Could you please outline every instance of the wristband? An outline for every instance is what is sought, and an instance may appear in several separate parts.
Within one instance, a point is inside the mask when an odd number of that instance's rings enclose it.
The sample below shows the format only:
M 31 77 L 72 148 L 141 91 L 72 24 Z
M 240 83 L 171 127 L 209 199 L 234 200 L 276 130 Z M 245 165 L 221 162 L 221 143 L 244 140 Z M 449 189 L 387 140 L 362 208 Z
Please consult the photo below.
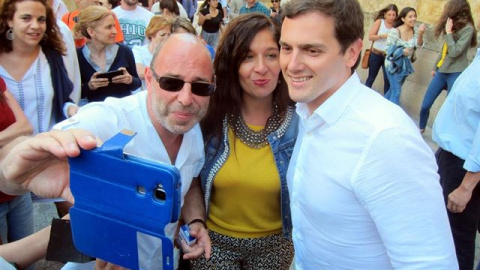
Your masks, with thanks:
M 189 226 L 194 223 L 200 223 L 206 228 L 204 229 L 208 229 L 207 225 L 205 221 L 201 219 L 195 219 L 191 221 L 188 223 Z

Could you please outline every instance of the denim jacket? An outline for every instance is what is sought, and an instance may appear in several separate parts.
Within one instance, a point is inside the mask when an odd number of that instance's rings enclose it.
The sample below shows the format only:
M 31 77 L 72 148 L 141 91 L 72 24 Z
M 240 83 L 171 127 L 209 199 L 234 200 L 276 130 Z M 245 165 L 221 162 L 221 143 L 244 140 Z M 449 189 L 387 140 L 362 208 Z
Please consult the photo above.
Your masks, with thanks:
M 290 210 L 290 204 L 289 195 L 286 178 L 286 174 L 297 136 L 299 119 L 297 114 L 294 111 L 293 107 L 290 107 L 288 112 L 292 114 L 291 120 L 284 135 L 278 138 L 278 130 L 268 135 L 267 139 L 272 150 L 278 172 L 280 176 L 281 186 L 281 211 L 283 232 L 284 238 L 291 239 L 292 226 Z M 213 184 L 216 175 L 226 161 L 229 154 L 228 129 L 227 119 L 225 118 L 223 122 L 223 133 L 221 141 L 216 137 L 210 139 L 205 145 L 205 164 L 200 174 L 202 187 L 205 197 L 205 204 L 207 217 L 209 212 L 209 206 Z
M 412 64 L 409 58 L 403 54 L 404 48 L 403 46 L 395 45 L 387 48 L 386 55 L 386 61 L 391 61 L 386 67 L 387 71 L 391 74 L 398 74 L 402 76 L 407 76 L 413 73 L 414 71 Z

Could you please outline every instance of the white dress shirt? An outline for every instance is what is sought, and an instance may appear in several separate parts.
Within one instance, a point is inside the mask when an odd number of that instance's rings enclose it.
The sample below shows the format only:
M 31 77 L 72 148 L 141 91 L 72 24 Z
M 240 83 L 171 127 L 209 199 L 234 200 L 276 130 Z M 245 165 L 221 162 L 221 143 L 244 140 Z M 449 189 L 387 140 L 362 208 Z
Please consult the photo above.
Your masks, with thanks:
M 78 128 L 87 130 L 99 137 L 102 141 L 106 141 L 123 129 L 135 130 L 137 134 L 125 147 L 123 152 L 144 158 L 162 162 L 172 164 L 165 147 L 154 127 L 147 112 L 146 100 L 148 91 L 143 91 L 133 95 L 119 99 L 110 97 L 103 102 L 94 102 L 82 107 L 76 115 L 54 126 L 55 129 L 69 129 Z M 203 138 L 198 124 L 184 135 L 174 166 L 180 171 L 181 185 L 181 203 L 183 207 L 183 199 L 189 189 L 193 178 L 198 176 L 204 162 Z M 162 263 L 162 256 L 161 241 L 157 238 L 142 234 L 138 236 L 139 248 L 139 261 L 141 270 L 150 270 L 157 269 Z M 165 235 L 173 239 L 177 222 L 166 225 Z M 77 265 L 81 268 L 68 268 L 71 269 L 81 269 L 82 265 Z M 174 259 L 175 263 L 179 260 Z
M 431 150 L 423 140 L 415 125 L 402 109 L 382 97 L 377 93 L 361 84 L 356 72 L 333 95 L 311 114 L 305 104 L 297 104 L 297 112 L 301 119 L 298 137 L 287 176 L 290 194 L 293 226 L 293 238 L 296 256 L 296 269 L 383 269 L 458 269 L 454 246 L 446 213 L 435 160 Z
M 472 63 L 461 74 L 456 80 L 450 92 L 438 113 L 433 126 L 432 138 L 441 148 L 452 153 L 461 159 L 465 160 L 464 169 L 470 172 L 480 172 L 480 94 L 479 90 L 480 86 L 480 78 L 478 75 L 480 68 L 480 49 L 477 49 L 477 53 Z

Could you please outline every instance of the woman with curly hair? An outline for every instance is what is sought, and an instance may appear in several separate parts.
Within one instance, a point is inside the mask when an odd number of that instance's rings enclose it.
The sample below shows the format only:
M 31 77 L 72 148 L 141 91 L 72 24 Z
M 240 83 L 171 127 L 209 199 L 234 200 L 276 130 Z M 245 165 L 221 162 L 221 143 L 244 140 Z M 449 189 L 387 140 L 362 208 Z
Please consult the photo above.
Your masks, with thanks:
M 78 108 L 71 101 L 69 97 L 73 90 L 73 85 L 68 76 L 62 57 L 66 50 L 53 12 L 46 0 L 7 0 L 0 4 L 0 18 L 0 77 L 4 80 L 12 98 L 15 99 L 33 127 L 34 134 L 50 130 L 55 123 L 65 119 L 64 112 L 69 107 Z M 8 237 L 4 229 L 7 223 L 1 222 L 4 241 L 14 241 L 27 236 L 34 232 L 32 199 L 29 193 L 15 198 L 8 208 L 14 208 L 17 215 L 15 224 L 8 228 Z
M 71 105 L 69 96 L 72 92 L 73 86 L 67 74 L 62 57 L 66 50 L 52 10 L 46 0 L 5 0 L 0 11 L 0 76 L 5 80 L 7 87 L 20 105 L 33 127 L 34 134 L 50 130 L 55 123 L 65 119 L 64 112 Z
M 436 37 L 443 35 L 444 41 L 441 49 L 439 52 L 431 73 L 433 77 L 426 91 L 420 110 L 420 119 L 419 124 L 420 132 L 423 133 L 427 124 L 431 107 L 444 88 L 449 92 L 458 76 L 466 69 L 468 65 L 467 52 L 470 47 L 475 47 L 477 43 L 476 36 L 476 31 L 469 3 L 465 0 L 450 0 L 445 5 L 441 16 L 436 25 L 434 32 Z
M 298 132 L 298 116 L 294 112 L 293 103 L 288 96 L 287 86 L 281 73 L 279 58 L 279 27 L 263 14 L 253 13 L 238 16 L 228 24 L 220 42 L 214 62 L 217 90 L 212 96 L 207 114 L 201 124 L 205 141 L 205 164 L 200 174 L 202 186 L 204 191 L 207 214 L 206 221 L 212 243 L 212 257 L 208 261 L 203 257 L 193 261 L 193 269 L 289 269 L 293 256 L 293 245 L 291 239 L 291 222 L 288 190 L 286 184 L 286 173 Z

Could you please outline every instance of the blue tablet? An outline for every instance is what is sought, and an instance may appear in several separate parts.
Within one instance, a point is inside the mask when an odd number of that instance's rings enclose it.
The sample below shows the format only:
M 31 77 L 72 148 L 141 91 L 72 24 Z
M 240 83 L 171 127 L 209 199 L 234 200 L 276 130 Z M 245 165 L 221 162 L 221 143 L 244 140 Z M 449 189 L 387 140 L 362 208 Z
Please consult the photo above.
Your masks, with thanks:
M 101 147 L 91 150 L 82 150 L 78 157 L 69 159 L 70 169 L 70 186 L 75 199 L 75 204 L 70 210 L 71 225 L 74 243 L 77 249 L 86 254 L 118 265 L 130 269 L 140 269 L 140 262 L 143 258 L 138 239 L 146 237 L 155 237 L 161 244 L 162 262 L 158 269 L 174 270 L 173 240 L 165 236 L 164 228 L 169 223 L 178 221 L 180 213 L 181 196 L 180 175 L 178 169 L 171 165 L 141 158 L 123 153 L 124 146 L 137 134 L 127 130 L 123 130 L 107 141 Z

